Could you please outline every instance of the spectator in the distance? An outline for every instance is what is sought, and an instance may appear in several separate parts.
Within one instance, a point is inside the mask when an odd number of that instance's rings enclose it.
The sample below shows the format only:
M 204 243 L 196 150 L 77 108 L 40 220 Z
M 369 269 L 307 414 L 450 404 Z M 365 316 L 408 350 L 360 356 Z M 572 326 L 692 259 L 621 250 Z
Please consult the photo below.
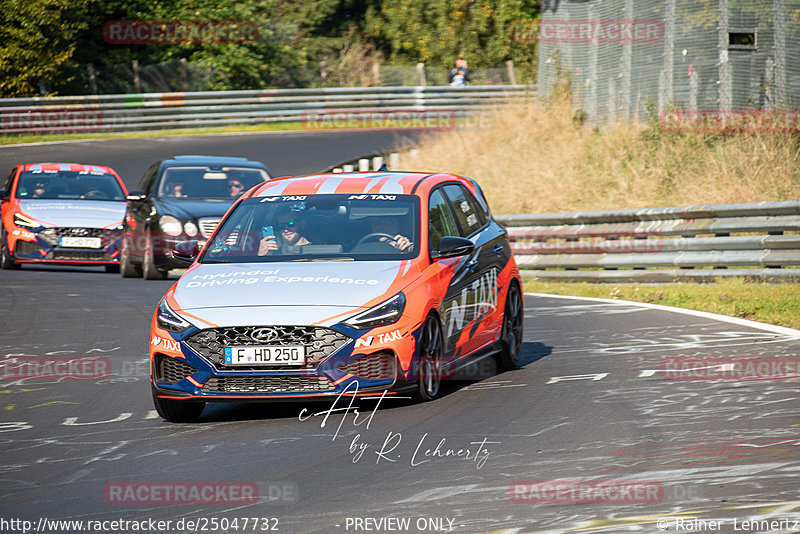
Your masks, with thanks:
M 461 87 L 466 86 L 469 81 L 469 77 L 467 63 L 463 56 L 459 56 L 455 62 L 455 66 L 450 70 L 449 79 L 450 86 L 455 87 Z

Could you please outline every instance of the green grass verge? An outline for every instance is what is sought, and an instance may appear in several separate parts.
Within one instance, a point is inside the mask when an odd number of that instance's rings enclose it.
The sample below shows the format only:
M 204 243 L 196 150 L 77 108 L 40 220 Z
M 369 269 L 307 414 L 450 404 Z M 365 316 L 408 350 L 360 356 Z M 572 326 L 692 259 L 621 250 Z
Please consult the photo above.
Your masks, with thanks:
M 292 131 L 304 130 L 304 124 L 296 120 L 295 122 L 266 123 L 254 125 L 238 125 L 198 128 L 153 130 L 129 132 L 81 133 L 47 134 L 10 134 L 0 135 L 0 145 L 8 145 L 60 141 L 72 141 L 86 139 L 106 139 L 129 138 L 156 137 L 183 135 L 195 135 L 225 133 Z
M 524 283 L 524 291 L 550 294 L 607 298 L 659 304 L 715 313 L 800 329 L 800 283 L 789 282 L 777 284 L 754 282 L 739 278 L 733 278 L 711 283 L 676 283 L 660 285 L 651 285 L 630 283 L 610 284 L 547 282 L 527 279 Z

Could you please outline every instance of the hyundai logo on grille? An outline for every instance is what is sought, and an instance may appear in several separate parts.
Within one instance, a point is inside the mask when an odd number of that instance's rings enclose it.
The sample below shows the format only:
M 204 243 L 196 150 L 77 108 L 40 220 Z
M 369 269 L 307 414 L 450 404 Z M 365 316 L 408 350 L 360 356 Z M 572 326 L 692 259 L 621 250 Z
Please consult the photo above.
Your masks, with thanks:
M 254 341 L 261 342 L 265 342 L 272 341 L 278 338 L 278 332 L 273 328 L 260 328 L 253 331 L 250 336 Z
M 85 228 L 73 228 L 71 232 L 73 236 L 83 236 L 88 235 L 89 231 Z

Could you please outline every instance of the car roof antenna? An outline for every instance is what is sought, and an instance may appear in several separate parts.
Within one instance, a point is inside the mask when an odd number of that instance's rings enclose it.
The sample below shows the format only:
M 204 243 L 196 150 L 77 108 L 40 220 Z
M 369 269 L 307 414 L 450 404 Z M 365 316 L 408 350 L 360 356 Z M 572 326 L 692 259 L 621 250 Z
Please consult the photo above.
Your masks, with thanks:
M 385 162 L 383 162 L 377 171 L 378 172 L 389 172 L 389 170 Z

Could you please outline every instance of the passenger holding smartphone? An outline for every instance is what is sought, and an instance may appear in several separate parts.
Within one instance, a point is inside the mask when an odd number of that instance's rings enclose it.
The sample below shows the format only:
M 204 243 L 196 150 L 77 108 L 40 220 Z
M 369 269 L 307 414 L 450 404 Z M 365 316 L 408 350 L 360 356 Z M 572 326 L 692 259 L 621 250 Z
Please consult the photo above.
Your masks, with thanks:
M 262 256 L 272 254 L 295 254 L 299 252 L 299 247 L 305 245 L 311 244 L 309 240 L 302 235 L 305 228 L 305 221 L 301 218 L 299 214 L 285 212 L 278 215 L 276 227 L 277 235 L 272 231 L 272 227 L 267 226 L 262 228 L 262 238 L 259 244 L 258 256 Z

